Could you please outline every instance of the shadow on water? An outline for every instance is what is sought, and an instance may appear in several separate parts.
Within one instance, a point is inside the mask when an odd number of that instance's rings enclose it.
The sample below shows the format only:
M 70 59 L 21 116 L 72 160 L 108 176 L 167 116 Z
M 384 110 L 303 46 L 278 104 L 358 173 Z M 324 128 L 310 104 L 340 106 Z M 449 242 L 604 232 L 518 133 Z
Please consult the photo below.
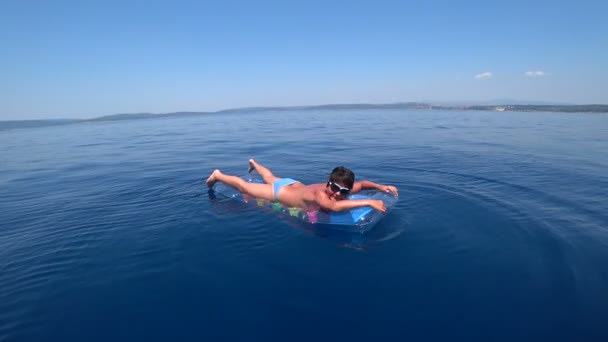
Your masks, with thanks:
M 298 231 L 333 242 L 339 246 L 363 251 L 373 247 L 383 242 L 394 239 L 399 236 L 404 232 L 407 222 L 399 222 L 398 218 L 393 216 L 397 213 L 390 213 L 372 229 L 364 233 L 339 230 L 329 224 L 313 224 L 301 221 L 280 213 L 264 208 L 253 208 L 243 203 L 226 198 L 217 196 L 213 190 L 208 190 L 207 192 L 210 205 L 210 213 L 215 217 L 219 219 L 225 218 L 230 215 L 239 216 L 250 213 L 257 213 L 260 215 L 267 213 L 279 218 L 282 223 Z

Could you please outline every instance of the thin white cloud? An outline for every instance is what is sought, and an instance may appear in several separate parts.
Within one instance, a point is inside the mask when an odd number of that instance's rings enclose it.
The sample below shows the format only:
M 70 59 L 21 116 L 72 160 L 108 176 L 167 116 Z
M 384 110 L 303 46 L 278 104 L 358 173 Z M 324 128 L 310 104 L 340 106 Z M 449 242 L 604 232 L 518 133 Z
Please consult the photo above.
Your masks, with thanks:
M 536 71 L 529 71 L 525 72 L 525 76 L 528 77 L 542 77 L 548 75 L 543 71 L 538 70 Z
M 478 74 L 473 77 L 478 80 L 482 80 L 489 79 L 493 77 L 493 74 L 490 72 L 483 72 L 485 73 Z

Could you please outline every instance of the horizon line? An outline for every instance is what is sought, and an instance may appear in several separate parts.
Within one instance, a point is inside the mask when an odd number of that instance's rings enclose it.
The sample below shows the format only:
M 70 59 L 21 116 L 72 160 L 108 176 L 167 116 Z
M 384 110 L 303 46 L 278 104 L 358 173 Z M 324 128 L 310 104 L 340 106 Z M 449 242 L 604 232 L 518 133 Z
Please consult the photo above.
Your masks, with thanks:
M 456 101 L 437 101 L 434 103 L 430 101 L 420 102 L 412 101 L 380 103 L 332 103 L 312 105 L 274 106 L 270 105 L 235 107 L 209 111 L 203 111 L 181 110 L 161 113 L 147 112 L 138 112 L 109 114 L 87 118 L 59 118 L 8 120 L 0 120 L 0 122 L 55 121 L 100 121 L 105 118 L 144 115 L 149 117 L 162 116 L 169 116 L 183 114 L 218 114 L 224 112 L 264 110 L 283 110 L 306 109 L 321 109 L 325 107 L 337 107 L 354 106 L 371 107 L 366 109 L 373 109 L 373 107 L 403 106 L 407 105 L 412 106 L 424 106 L 445 107 L 445 109 L 451 109 L 448 107 L 457 107 L 463 109 L 469 107 L 523 107 L 527 106 L 534 107 L 545 107 L 549 106 L 570 107 L 601 106 L 608 106 L 608 104 L 595 103 L 583 104 L 564 104 L 536 101 L 543 104 L 526 103 L 513 104 L 489 101 L 478 101 L 480 104 L 472 104 L 467 101 L 460 102 Z M 517 102 L 516 100 L 511 100 Z

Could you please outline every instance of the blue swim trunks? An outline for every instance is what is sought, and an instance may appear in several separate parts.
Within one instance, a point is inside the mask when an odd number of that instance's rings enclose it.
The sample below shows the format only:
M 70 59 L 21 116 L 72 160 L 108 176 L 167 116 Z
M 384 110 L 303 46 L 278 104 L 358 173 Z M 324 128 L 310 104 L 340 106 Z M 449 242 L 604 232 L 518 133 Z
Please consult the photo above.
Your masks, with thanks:
M 297 181 L 290 178 L 284 178 L 277 180 L 273 183 L 273 187 L 274 195 L 275 200 L 278 200 L 278 193 L 281 188 L 287 185 L 290 185 L 299 181 Z

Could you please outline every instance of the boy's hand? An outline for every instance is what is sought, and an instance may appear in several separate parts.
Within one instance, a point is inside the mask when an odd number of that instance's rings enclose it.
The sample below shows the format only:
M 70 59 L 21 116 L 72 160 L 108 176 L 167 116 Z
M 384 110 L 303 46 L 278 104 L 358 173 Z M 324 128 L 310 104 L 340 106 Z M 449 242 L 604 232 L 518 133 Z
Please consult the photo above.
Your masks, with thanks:
M 396 187 L 391 185 L 381 185 L 380 188 L 381 191 L 386 192 L 391 192 L 394 196 L 398 196 L 398 191 Z
M 386 208 L 383 201 L 381 200 L 371 200 L 369 204 L 373 209 L 380 211 L 384 213 L 386 212 Z

